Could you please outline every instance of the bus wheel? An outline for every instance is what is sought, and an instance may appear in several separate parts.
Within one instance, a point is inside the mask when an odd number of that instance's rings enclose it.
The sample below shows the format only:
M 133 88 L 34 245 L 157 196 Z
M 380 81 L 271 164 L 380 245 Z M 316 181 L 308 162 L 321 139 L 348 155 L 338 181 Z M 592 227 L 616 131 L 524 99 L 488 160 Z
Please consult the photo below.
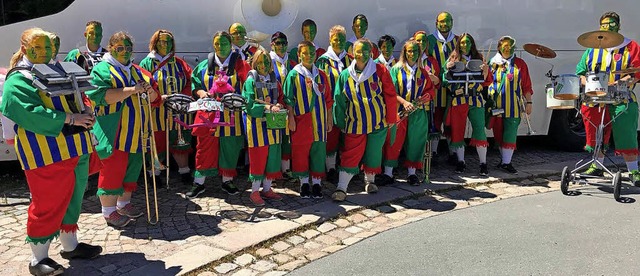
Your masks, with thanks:
M 580 114 L 576 117 L 577 110 L 572 109 L 570 110 L 554 110 L 552 116 L 549 129 L 549 136 L 560 150 L 567 151 L 582 151 L 584 148 L 586 140 L 586 135 L 584 125 Z

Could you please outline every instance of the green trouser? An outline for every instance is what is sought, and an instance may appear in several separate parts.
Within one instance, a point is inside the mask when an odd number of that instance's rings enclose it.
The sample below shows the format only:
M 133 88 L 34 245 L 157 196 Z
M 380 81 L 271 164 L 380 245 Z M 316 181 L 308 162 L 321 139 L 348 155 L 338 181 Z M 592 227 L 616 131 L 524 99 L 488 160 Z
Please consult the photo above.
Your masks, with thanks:
M 219 169 L 220 173 L 224 176 L 236 176 L 236 168 L 240 154 L 244 146 L 245 136 L 224 136 L 219 138 Z
M 414 163 L 421 163 L 424 158 L 424 154 L 426 147 L 429 125 L 429 112 L 423 109 L 418 109 L 407 118 L 408 121 L 404 146 L 407 161 Z
M 62 222 L 63 225 L 73 225 L 77 224 L 81 211 L 82 203 L 84 194 L 88 179 L 89 167 L 90 154 L 85 154 L 78 157 L 78 162 L 74 170 L 75 178 L 75 183 L 73 193 Z
M 638 116 L 638 102 L 630 102 L 627 107 L 625 104 L 615 105 L 609 106 L 610 115 L 613 121 L 612 124 L 612 129 L 616 152 L 625 153 L 633 153 L 637 152 L 638 146 L 637 138 Z
M 137 183 L 138 180 L 140 176 L 140 173 L 143 167 L 142 157 L 142 153 L 140 152 L 138 153 L 129 153 L 128 160 L 127 168 L 125 174 L 125 176 L 123 182 L 126 183 Z
M 249 181 L 254 181 L 267 179 L 274 179 L 280 176 L 281 166 L 281 144 L 273 144 L 265 147 L 268 147 L 266 159 L 265 161 L 261 156 L 254 156 L 253 150 L 254 148 L 249 148 L 248 152 L 250 161 L 250 168 Z M 255 161 L 251 158 L 255 158 L 262 159 Z M 267 162 L 262 164 L 261 162 Z
M 485 129 L 485 107 L 479 107 L 473 106 L 469 105 L 468 117 L 470 122 L 472 126 L 472 139 L 479 141 L 486 141 L 487 139 Z

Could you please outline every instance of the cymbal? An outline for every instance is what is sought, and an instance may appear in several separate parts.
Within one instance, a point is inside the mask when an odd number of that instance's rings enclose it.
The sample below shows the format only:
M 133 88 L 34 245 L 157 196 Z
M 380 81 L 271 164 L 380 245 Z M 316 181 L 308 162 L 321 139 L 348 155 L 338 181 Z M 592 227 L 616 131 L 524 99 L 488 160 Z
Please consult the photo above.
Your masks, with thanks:
M 630 67 L 628 68 L 616 71 L 611 72 L 614 74 L 626 75 L 624 74 L 634 74 L 640 72 L 640 67 Z
M 577 42 L 581 45 L 588 48 L 610 48 L 619 45 L 624 41 L 624 37 L 618 33 L 609 31 L 592 31 L 583 34 L 578 37 Z
M 545 46 L 533 43 L 523 44 L 523 49 L 527 52 L 537 57 L 544 58 L 548 58 L 548 59 L 557 57 L 556 56 L 556 52 L 551 49 Z

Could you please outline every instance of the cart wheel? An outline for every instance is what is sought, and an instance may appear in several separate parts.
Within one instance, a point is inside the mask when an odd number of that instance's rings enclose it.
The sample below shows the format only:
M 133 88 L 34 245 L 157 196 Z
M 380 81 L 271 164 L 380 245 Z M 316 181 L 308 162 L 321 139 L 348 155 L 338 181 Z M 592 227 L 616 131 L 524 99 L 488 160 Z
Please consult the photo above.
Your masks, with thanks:
M 614 199 L 617 201 L 619 201 L 621 197 L 620 198 L 621 186 L 621 174 L 618 170 L 614 176 L 612 181 L 614 192 Z
M 561 191 L 564 195 L 568 195 L 569 193 L 568 187 L 571 179 L 571 175 L 568 167 L 566 166 L 565 166 L 562 171 L 560 187 Z

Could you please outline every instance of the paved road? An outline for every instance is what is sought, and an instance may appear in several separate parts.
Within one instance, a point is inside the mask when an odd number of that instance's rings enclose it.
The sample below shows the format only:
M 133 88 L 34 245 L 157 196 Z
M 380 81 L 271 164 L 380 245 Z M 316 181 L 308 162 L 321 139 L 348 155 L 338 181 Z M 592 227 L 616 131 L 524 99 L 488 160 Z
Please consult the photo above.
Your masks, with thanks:
M 637 263 L 640 258 L 640 201 L 626 204 L 613 201 L 612 195 L 591 187 L 583 190 L 581 196 L 567 197 L 557 192 L 510 199 L 452 212 L 430 218 L 380 234 L 294 271 L 291 275 L 632 275 L 640 273 Z M 626 191 L 626 197 L 633 201 L 639 198 L 640 189 L 633 188 Z

